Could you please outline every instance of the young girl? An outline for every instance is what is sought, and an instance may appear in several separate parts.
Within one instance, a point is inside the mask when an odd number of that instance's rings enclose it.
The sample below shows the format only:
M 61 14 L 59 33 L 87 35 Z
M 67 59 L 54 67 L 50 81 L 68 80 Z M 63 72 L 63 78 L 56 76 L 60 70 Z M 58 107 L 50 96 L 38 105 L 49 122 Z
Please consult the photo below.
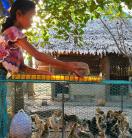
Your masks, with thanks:
M 23 59 L 22 50 L 26 50 L 27 52 L 38 60 L 45 63 L 45 64 L 49 64 L 53 66 L 54 67 L 72 72 L 79 76 L 80 76 L 79 71 L 85 69 L 77 65 L 70 62 L 63 62 L 59 60 L 57 60 L 36 50 L 27 40 L 26 36 L 22 33 L 22 29 L 27 29 L 31 26 L 32 18 L 35 14 L 35 5 L 32 1 L 28 0 L 16 0 L 13 4 L 10 10 L 10 15 L 5 22 L 2 27 L 2 35 L 0 38 L 0 70 L 1 76 L 0 74 L 0 79 L 5 79 L 6 77 L 7 72 L 12 72 L 16 73 L 20 72 L 24 72 L 28 74 L 52 74 L 49 72 L 33 69 L 25 65 Z M 6 101 L 6 85 L 2 84 L 1 84 L 0 91 L 0 138 L 4 138 L 6 136 L 7 130 L 7 122 Z

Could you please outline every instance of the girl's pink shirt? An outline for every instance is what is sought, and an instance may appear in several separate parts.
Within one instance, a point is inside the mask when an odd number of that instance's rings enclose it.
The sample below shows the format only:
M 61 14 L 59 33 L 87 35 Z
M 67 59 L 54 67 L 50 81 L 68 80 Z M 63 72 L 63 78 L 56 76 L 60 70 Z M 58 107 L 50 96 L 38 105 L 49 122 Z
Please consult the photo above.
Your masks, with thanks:
M 22 31 L 17 28 L 18 27 L 13 26 L 11 27 L 10 27 L 4 31 L 0 37 L 0 61 L 4 67 L 8 72 L 15 72 L 15 73 L 19 72 L 20 68 L 24 65 L 23 54 L 22 55 L 22 50 L 19 45 L 18 47 L 15 43 L 18 39 L 22 39 L 26 37 L 25 36 L 22 32 Z

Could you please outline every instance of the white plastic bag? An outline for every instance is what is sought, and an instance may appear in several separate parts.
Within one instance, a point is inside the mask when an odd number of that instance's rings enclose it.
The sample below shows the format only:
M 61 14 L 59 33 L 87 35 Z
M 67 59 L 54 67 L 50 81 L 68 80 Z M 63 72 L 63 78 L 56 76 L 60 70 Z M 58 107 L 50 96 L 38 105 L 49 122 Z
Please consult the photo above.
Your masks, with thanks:
M 22 110 L 20 110 L 13 118 L 11 123 L 10 130 L 10 137 L 13 138 L 27 138 L 31 136 L 32 132 L 32 122 L 30 117 Z

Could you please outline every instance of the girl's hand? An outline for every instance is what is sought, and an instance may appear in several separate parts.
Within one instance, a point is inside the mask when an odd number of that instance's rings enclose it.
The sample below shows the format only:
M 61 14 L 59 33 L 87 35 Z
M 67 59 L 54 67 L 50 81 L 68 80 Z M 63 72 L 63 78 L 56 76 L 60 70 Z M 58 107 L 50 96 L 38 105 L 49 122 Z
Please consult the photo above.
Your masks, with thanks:
M 77 76 L 82 77 L 86 75 L 86 71 L 88 76 L 89 72 L 90 73 L 88 64 L 81 62 L 66 62 L 67 66 L 67 67 L 71 72 L 76 74 Z

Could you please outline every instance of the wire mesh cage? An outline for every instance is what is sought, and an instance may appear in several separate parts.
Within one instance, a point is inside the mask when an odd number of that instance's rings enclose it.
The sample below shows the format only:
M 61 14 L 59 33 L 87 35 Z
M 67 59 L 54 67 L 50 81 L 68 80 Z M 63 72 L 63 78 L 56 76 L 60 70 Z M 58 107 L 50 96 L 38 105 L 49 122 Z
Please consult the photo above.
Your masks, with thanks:
M 8 134 L 11 129 L 12 125 L 12 121 L 19 111 L 19 110 L 23 109 L 32 122 L 31 126 L 32 131 L 28 137 L 30 138 L 54 138 L 52 137 L 61 138 L 71 138 L 75 137 L 81 138 L 108 137 L 113 138 L 120 137 L 124 138 L 129 136 L 131 138 L 132 136 L 132 83 L 130 82 L 110 81 L 106 81 L 98 83 L 94 83 L 63 81 L 42 81 L 44 82 L 39 81 L 35 82 L 35 80 L 28 82 L 27 80 L 19 81 L 18 83 L 17 81 L 5 82 L 8 87 L 7 98 L 8 124 Z M 27 130 L 26 126 L 24 123 L 26 130 Z M 20 120 L 24 117 L 22 116 Z M 18 122 L 16 124 L 20 125 Z M 23 137 L 27 137 L 23 135 Z

